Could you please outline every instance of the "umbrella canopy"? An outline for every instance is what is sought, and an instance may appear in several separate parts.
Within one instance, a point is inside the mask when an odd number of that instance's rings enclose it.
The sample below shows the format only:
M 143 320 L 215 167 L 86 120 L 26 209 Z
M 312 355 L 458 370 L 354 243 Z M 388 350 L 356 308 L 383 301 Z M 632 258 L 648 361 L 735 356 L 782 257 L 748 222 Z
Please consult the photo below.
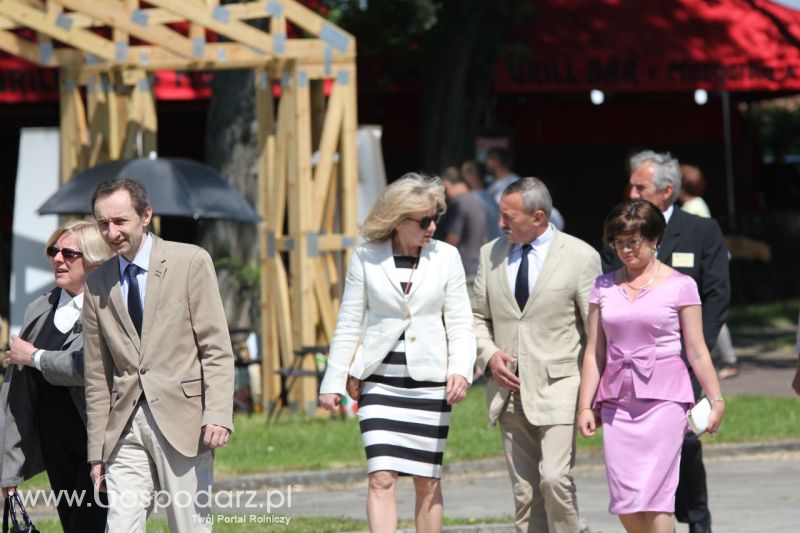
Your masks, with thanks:
M 178 158 L 141 158 L 132 160 L 118 160 L 105 163 L 79 173 L 63 186 L 39 208 L 38 214 L 91 214 L 91 197 L 97 185 L 110 179 L 134 178 L 148 190 L 148 196 L 155 215 L 189 217 L 196 219 L 226 219 L 244 222 L 258 222 L 260 217 L 237 190 L 215 170 L 208 166 L 188 159 Z

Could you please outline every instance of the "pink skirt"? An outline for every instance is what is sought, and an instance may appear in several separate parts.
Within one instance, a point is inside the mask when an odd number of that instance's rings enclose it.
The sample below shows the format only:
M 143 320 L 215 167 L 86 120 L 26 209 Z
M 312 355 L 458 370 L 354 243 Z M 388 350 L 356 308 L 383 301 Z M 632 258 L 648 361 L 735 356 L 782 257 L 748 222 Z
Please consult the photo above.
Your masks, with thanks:
M 637 399 L 631 385 L 630 376 L 626 376 L 618 399 L 602 401 L 601 414 L 603 426 L 603 440 L 605 463 L 610 497 L 609 512 L 615 516 L 645 511 L 674 513 L 675 492 L 678 482 L 681 451 L 684 435 L 687 429 L 686 413 L 687 405 L 671 401 Z

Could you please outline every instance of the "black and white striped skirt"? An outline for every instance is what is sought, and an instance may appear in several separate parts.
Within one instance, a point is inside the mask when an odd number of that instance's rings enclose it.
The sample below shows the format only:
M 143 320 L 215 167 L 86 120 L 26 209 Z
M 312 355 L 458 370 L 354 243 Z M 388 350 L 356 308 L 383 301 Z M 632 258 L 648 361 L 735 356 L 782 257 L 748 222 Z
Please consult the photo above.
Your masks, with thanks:
M 441 465 L 450 423 L 451 407 L 446 400 L 446 382 L 423 382 L 414 380 L 409 374 L 406 362 L 404 342 L 402 338 L 374 373 L 366 378 L 358 408 L 358 416 L 367 458 L 368 473 L 383 470 L 393 471 L 401 475 L 413 475 L 434 478 L 441 478 Z

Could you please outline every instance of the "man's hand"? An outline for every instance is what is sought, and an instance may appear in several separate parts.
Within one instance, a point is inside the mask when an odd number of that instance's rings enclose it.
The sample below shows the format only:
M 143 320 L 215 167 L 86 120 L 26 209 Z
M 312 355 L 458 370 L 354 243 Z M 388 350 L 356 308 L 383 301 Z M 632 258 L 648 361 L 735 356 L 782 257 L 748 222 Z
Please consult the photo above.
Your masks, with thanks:
M 213 449 L 222 447 L 227 444 L 230 434 L 230 430 L 222 426 L 212 424 L 203 425 L 203 441 L 205 445 Z
M 455 404 L 463 400 L 466 394 L 469 385 L 468 384 L 466 378 L 458 374 L 454 374 L 447 377 L 446 394 L 446 398 L 449 405 Z
M 14 494 L 16 491 L 16 486 L 10 486 L 8 487 L 3 487 L 2 490 L 3 497 L 5 498 L 9 496 Z
M 515 375 L 516 363 L 516 358 L 504 352 L 498 350 L 490 359 L 487 366 L 491 373 L 492 378 L 502 387 L 514 391 L 519 391 L 520 385 L 520 381 L 519 377 Z
M 36 351 L 36 348 L 29 342 L 15 335 L 14 334 L 9 342 L 9 350 L 7 351 L 8 359 L 8 364 L 33 366 L 31 355 Z
M 96 491 L 103 492 L 107 491 L 105 480 L 105 465 L 102 463 L 96 463 L 92 465 L 90 474 L 93 485 Z

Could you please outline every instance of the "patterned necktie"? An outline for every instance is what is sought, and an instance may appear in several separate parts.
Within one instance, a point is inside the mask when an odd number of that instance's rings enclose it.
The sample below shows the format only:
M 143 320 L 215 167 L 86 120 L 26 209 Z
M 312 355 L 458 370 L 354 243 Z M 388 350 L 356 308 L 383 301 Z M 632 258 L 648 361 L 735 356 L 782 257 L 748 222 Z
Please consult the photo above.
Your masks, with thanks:
M 532 247 L 529 243 L 522 246 L 522 255 L 516 279 L 514 294 L 520 310 L 523 311 L 529 296 L 529 264 L 528 255 Z
M 128 286 L 127 303 L 128 311 L 137 332 L 141 336 L 142 321 L 143 317 L 143 312 L 138 282 L 136 276 L 140 267 L 130 262 L 125 271 L 128 281 Z

